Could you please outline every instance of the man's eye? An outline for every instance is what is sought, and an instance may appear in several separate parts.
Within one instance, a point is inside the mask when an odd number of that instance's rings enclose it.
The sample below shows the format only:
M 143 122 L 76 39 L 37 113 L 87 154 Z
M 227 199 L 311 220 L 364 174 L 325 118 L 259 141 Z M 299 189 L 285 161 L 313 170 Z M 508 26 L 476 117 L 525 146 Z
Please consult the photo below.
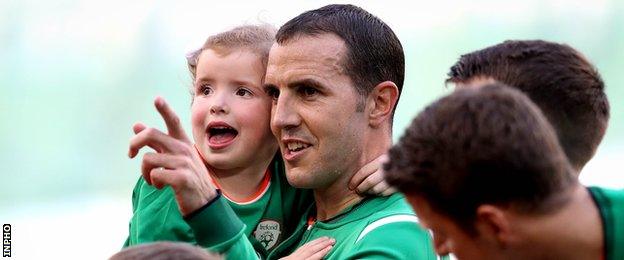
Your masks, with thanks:
M 277 100 L 277 99 L 279 96 L 279 90 L 273 87 L 267 87 L 265 91 L 272 99 Z
M 208 85 L 204 85 L 200 86 L 199 92 L 203 95 L 207 96 L 208 95 L 209 95 L 213 93 L 213 89 Z
M 236 92 L 236 95 L 241 96 L 251 96 L 253 93 L 247 89 L 243 88 L 239 88 Z
M 319 93 L 318 90 L 312 87 L 306 87 L 304 86 L 299 89 L 300 94 L 301 94 L 305 97 L 311 97 Z

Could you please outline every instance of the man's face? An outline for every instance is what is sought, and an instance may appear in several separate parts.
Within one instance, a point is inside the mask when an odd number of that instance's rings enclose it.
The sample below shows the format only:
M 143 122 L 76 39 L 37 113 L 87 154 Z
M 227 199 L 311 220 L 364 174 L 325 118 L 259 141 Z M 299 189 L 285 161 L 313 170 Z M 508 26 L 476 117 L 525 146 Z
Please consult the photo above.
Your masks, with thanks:
M 496 259 L 492 255 L 488 255 L 482 241 L 477 237 L 472 236 L 459 227 L 455 222 L 448 217 L 435 211 L 426 200 L 418 196 L 405 196 L 414 209 L 419 219 L 420 224 L 429 229 L 433 232 L 435 250 L 438 254 L 443 255 L 450 253 L 454 254 L 459 259 Z
M 273 133 L 277 138 L 285 162 L 288 180 L 293 186 L 301 188 L 322 188 L 334 183 L 338 178 L 355 170 L 362 151 L 362 136 L 368 126 L 363 112 L 356 113 L 356 105 L 358 97 L 350 77 L 345 74 L 342 61 L 346 52 L 346 46 L 343 40 L 332 34 L 322 34 L 317 36 L 305 36 L 297 37 L 283 45 L 275 44 L 270 51 L 265 86 L 269 92 L 273 92 L 275 99 L 272 106 L 271 127 Z

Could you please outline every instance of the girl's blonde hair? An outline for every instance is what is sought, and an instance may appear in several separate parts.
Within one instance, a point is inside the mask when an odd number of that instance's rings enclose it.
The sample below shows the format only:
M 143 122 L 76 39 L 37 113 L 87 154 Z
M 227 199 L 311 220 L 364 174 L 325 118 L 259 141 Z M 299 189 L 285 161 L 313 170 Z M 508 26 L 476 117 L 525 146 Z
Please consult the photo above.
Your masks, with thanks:
M 201 48 L 187 55 L 187 61 L 188 67 L 194 81 L 195 80 L 196 74 L 196 70 L 198 59 L 203 50 L 210 49 L 222 55 L 226 55 L 234 51 L 243 50 L 251 51 L 261 57 L 263 66 L 267 65 L 269 51 L 275 40 L 276 28 L 267 24 L 261 25 L 249 25 L 239 26 L 232 29 L 209 37 Z

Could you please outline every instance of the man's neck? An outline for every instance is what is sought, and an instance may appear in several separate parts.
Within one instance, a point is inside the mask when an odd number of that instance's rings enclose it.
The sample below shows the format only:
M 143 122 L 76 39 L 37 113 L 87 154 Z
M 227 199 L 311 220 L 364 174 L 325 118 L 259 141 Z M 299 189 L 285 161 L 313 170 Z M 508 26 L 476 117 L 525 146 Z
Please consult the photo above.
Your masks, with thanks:
M 317 220 L 327 220 L 337 215 L 347 208 L 361 201 L 364 197 L 359 195 L 355 191 L 348 188 L 348 183 L 356 172 L 366 164 L 376 159 L 380 156 L 386 153 L 392 144 L 390 129 L 377 129 L 371 132 L 373 136 L 365 136 L 362 151 L 357 162 L 350 167 L 335 181 L 327 187 L 319 188 L 314 189 L 314 194 L 316 205 L 316 216 Z
M 532 243 L 526 243 L 525 252 L 541 252 L 540 256 L 536 255 L 532 256 L 547 259 L 603 259 L 604 245 L 604 237 L 601 218 L 597 207 L 587 189 L 579 183 L 571 192 L 571 199 L 564 208 L 553 214 L 537 220 L 533 223 L 529 223 L 527 233 Z
M 348 189 L 348 178 L 345 183 L 342 177 L 341 180 L 334 182 L 330 187 L 314 189 L 314 194 L 316 206 L 316 218 L 321 221 L 329 219 L 337 215 L 348 207 L 361 201 L 363 197 L 359 195 L 354 191 Z

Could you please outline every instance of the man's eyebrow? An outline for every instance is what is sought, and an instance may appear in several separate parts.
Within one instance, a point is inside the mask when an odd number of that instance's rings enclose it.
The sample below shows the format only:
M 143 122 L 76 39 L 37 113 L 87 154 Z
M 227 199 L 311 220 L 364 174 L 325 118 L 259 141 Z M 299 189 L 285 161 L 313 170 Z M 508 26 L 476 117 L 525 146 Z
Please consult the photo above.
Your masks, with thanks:
M 288 86 L 290 88 L 294 88 L 302 86 L 305 86 L 317 88 L 317 89 L 322 90 L 326 89 L 326 87 L 320 82 L 314 79 L 310 78 L 304 78 L 306 79 L 296 80 L 294 81 L 289 83 Z
M 312 87 L 313 87 L 321 91 L 325 90 L 326 88 L 322 83 L 314 79 L 310 78 L 305 78 L 307 79 L 294 80 L 296 81 L 289 82 L 287 86 L 292 89 L 303 86 Z M 265 83 L 262 88 L 266 91 L 279 89 L 275 84 L 269 83 Z
M 263 88 L 265 92 L 271 90 L 278 89 L 276 85 L 270 83 L 266 83 L 264 84 L 263 84 L 262 88 Z

